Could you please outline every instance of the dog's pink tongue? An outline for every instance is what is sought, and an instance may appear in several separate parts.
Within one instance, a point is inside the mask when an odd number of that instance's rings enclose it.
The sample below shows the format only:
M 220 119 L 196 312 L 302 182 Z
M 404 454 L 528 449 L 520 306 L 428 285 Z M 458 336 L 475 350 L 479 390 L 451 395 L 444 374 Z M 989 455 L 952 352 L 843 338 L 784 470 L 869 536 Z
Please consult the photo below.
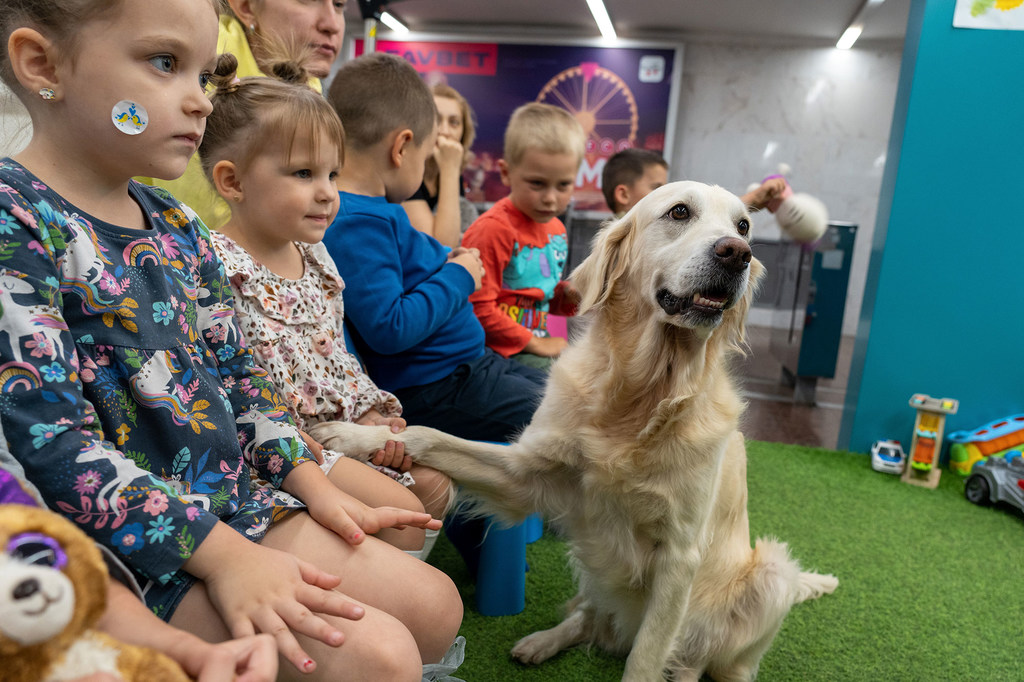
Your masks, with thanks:
M 702 297 L 708 300 L 715 302 L 721 302 L 725 301 L 727 297 L 723 296 L 716 296 L 705 294 L 701 294 Z

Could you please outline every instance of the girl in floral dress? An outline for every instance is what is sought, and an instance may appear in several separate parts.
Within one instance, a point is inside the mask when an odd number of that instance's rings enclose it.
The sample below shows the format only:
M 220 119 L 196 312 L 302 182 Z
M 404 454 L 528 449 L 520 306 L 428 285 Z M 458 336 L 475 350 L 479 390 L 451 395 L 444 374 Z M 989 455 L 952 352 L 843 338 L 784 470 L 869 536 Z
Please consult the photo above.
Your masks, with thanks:
M 142 585 L 148 607 L 172 624 L 214 642 L 259 631 L 273 634 L 282 659 L 282 678 L 315 676 L 330 679 L 420 679 L 421 663 L 440 660 L 461 623 L 461 599 L 448 577 L 368 534 L 389 526 L 439 527 L 428 515 L 396 508 L 371 508 L 339 490 L 316 465 L 267 374 L 255 364 L 235 319 L 229 283 L 203 224 L 167 193 L 134 183 L 132 176 L 176 177 L 197 147 L 211 107 L 204 90 L 216 62 L 217 17 L 211 0 L 163 0 L 158 3 L 87 0 L 21 0 L 0 5 L 0 34 L 7 49 L 0 57 L 0 75 L 27 107 L 33 123 L 33 137 L 24 151 L 0 164 L 0 424 L 14 458 L 48 504 L 122 558 Z M 250 489 L 248 467 L 255 468 L 268 485 Z
M 320 239 L 338 211 L 338 195 L 333 181 L 343 157 L 343 134 L 340 122 L 328 102 L 305 85 L 308 74 L 287 59 L 268 66 L 283 79 L 265 78 L 224 79 L 212 98 L 214 107 L 199 154 L 213 185 L 233 210 L 229 222 L 213 234 L 213 243 L 226 268 L 234 293 L 235 314 L 259 364 L 267 370 L 300 428 L 330 419 L 391 426 L 395 433 L 406 427 L 397 398 L 377 387 L 346 348 L 343 326 L 343 282 Z M 443 518 L 452 494 L 450 478 L 433 469 L 412 463 L 401 442 L 391 441 L 368 462 L 380 471 L 410 485 L 411 494 L 390 478 L 350 460 L 327 453 L 325 466 L 334 482 L 372 506 L 409 506 L 403 494 L 436 518 Z M 430 549 L 438 531 L 422 529 L 411 528 L 399 532 L 389 528 L 378 535 L 405 549 Z M 396 534 L 414 535 L 419 547 Z

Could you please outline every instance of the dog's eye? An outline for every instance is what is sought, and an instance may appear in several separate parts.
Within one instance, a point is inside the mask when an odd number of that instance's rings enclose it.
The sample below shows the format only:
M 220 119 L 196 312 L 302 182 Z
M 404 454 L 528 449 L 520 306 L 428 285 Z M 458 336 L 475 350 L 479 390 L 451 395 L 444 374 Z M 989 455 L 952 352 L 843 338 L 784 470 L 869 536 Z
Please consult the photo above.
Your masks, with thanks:
M 745 219 L 741 219 L 737 224 L 737 229 L 740 235 L 745 236 L 749 233 L 750 227 L 749 221 Z
M 67 556 L 59 544 L 53 539 L 40 533 L 30 532 L 15 536 L 8 542 L 6 550 L 8 555 L 26 564 L 46 566 L 61 569 L 67 562 Z
M 684 204 L 677 204 L 671 208 L 667 215 L 669 217 L 674 220 L 687 220 L 690 216 L 690 209 Z

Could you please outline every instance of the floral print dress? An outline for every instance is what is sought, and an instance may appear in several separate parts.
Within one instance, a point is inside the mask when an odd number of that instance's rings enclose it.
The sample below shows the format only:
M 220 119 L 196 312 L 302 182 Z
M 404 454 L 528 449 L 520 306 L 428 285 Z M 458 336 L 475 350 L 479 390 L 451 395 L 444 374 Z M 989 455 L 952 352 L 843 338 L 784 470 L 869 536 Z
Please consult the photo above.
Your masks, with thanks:
M 358 360 L 347 348 L 344 336 L 343 282 L 323 244 L 295 243 L 304 261 L 304 275 L 294 280 L 280 277 L 257 261 L 235 241 L 222 233 L 216 232 L 211 235 L 214 247 L 223 262 L 235 295 L 233 300 L 239 326 L 252 348 L 258 364 L 267 370 L 300 428 L 324 421 L 355 421 L 373 407 L 385 417 L 401 416 L 401 404 L 394 395 L 379 388 L 363 370 Z M 358 458 L 382 473 L 407 486 L 416 483 L 410 474 L 372 464 L 361 452 Z M 326 452 L 325 471 L 333 464 L 335 453 Z
M 148 605 L 166 619 L 192 582 L 180 568 L 219 520 L 258 541 L 276 517 L 302 503 L 278 490 L 288 472 L 311 457 L 266 373 L 256 365 L 235 320 L 230 287 L 202 222 L 165 192 L 132 182 L 128 191 L 147 217 L 149 229 L 135 230 L 110 225 L 79 211 L 18 163 L 5 158 L 0 165 L 0 422 L 11 452 L 51 508 L 69 517 L 100 543 L 121 556 L 143 585 Z M 250 489 L 247 465 L 270 485 Z

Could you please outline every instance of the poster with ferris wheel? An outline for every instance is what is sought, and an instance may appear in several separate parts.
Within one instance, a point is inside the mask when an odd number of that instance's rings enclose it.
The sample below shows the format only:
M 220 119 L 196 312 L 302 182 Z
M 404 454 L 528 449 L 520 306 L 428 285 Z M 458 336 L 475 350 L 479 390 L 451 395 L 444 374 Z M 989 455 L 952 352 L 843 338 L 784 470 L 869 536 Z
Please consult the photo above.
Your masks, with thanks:
M 464 175 L 466 196 L 473 202 L 491 203 L 508 194 L 501 182 L 496 161 L 502 157 L 503 135 L 509 116 L 517 106 L 533 100 L 566 108 L 579 120 L 587 135 L 587 152 L 577 176 L 574 211 L 607 211 L 600 186 L 601 172 L 608 157 L 626 147 L 648 148 L 663 154 L 669 161 L 682 68 L 682 48 L 678 45 L 628 43 L 612 47 L 595 44 L 533 44 L 509 42 L 456 42 L 447 40 L 421 39 L 397 41 L 377 40 L 376 50 L 400 55 L 412 64 L 430 85 L 443 81 L 467 98 L 477 118 L 477 134 Z M 362 52 L 362 41 L 355 41 L 355 55 Z

